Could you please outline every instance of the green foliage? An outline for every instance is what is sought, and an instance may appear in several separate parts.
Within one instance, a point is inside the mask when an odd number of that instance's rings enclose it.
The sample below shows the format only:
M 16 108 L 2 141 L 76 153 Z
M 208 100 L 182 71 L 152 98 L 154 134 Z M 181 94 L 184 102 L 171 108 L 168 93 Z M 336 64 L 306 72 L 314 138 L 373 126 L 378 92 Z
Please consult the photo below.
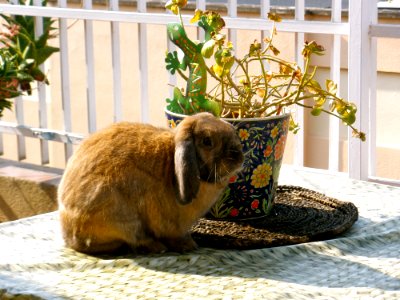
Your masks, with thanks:
M 43 34 L 35 38 L 35 21 L 34 17 L 28 16 L 9 16 L 0 14 L 4 21 L 5 32 L 1 33 L 0 37 L 0 41 L 4 46 L 0 51 L 0 116 L 5 108 L 11 109 L 12 103 L 9 99 L 19 96 L 24 92 L 31 94 L 32 90 L 31 83 L 35 81 L 49 83 L 46 76 L 40 69 L 40 65 L 44 63 L 51 55 L 60 49 L 48 45 L 48 40 L 54 36 L 53 33 L 54 29 L 53 25 L 54 21 L 50 18 L 43 18 Z M 19 0 L 19 5 L 26 5 L 26 0 Z M 33 5 L 33 1 L 29 0 L 28 5 Z M 41 3 L 46 6 L 46 0 Z
M 205 40 L 197 44 L 201 49 L 201 59 L 197 57 L 197 61 L 207 64 L 209 58 L 211 67 L 198 65 L 205 68 L 204 77 L 211 76 L 217 81 L 213 87 L 208 86 L 203 99 L 218 104 L 221 117 L 236 118 L 254 118 L 278 115 L 295 105 L 307 108 L 314 117 L 324 113 L 335 116 L 352 129 L 353 135 L 365 141 L 365 134 L 356 129 L 353 125 L 356 120 L 357 107 L 352 103 L 342 98 L 337 95 L 337 85 L 331 80 L 327 80 L 324 87 L 314 78 L 317 68 L 310 67 L 310 62 L 313 55 L 323 55 L 325 49 L 315 41 L 305 42 L 302 52 L 304 60 L 304 69 L 296 63 L 281 58 L 279 49 L 274 45 L 274 39 L 277 34 L 276 23 L 282 20 L 277 14 L 269 13 L 269 19 L 274 23 L 269 37 L 260 42 L 256 40 L 250 44 L 248 53 L 241 58 L 235 57 L 233 47 L 221 31 L 225 24 L 223 19 L 217 12 L 196 10 L 191 22 L 196 23 L 205 30 Z M 176 53 L 168 53 L 166 58 L 167 68 L 173 75 L 176 71 L 188 82 L 186 94 L 191 94 L 191 88 L 198 87 L 191 81 L 192 77 L 183 74 L 180 62 Z M 182 102 L 179 106 L 180 112 L 187 113 L 184 107 L 190 104 L 191 99 L 185 96 L 179 90 L 181 97 L 176 99 Z M 292 120 L 289 127 L 295 134 L 299 129 L 298 125 Z M 180 10 L 176 10 L 181 19 Z M 312 104 L 308 104 L 307 99 L 311 100 Z M 185 6 L 181 3 L 179 9 Z M 255 69 L 257 74 L 251 74 Z M 184 29 L 182 22 L 180 26 Z M 171 100 L 168 98 L 171 107 Z M 326 108 L 326 103 L 330 105 Z M 208 107 L 203 104 L 203 108 Z

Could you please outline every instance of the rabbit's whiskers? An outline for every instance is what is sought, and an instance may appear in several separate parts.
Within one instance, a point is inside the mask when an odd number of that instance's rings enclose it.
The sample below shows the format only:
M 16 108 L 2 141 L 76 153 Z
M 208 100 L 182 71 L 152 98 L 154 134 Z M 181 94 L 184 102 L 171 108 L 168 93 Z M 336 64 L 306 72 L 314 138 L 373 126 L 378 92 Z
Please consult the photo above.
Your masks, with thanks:
M 206 179 L 207 182 L 209 182 L 211 178 L 212 174 L 211 169 L 208 173 L 208 175 Z M 200 167 L 200 168 L 205 167 L 207 168 L 205 169 L 208 169 L 208 165 L 207 162 L 203 162 Z
M 217 165 L 218 164 L 214 163 L 214 167 L 209 169 L 208 177 L 206 179 L 207 182 L 209 182 L 212 176 L 212 174 L 213 172 L 210 170 L 214 169 L 214 178 L 214 182 L 217 182 L 218 176 L 217 169 Z M 200 168 L 206 167 L 207 169 L 209 162 L 213 159 L 211 158 L 207 159 L 209 160 L 204 161 L 200 164 Z

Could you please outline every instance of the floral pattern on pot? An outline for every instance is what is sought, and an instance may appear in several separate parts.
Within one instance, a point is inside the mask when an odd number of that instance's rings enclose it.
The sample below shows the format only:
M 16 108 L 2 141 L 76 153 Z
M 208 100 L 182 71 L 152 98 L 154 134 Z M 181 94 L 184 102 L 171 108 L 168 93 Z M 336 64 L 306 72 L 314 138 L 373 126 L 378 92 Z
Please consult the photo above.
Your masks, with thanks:
M 208 218 L 230 220 L 242 220 L 260 218 L 268 215 L 273 206 L 274 199 L 287 136 L 290 114 L 285 114 L 280 116 L 265 118 L 234 120 L 236 119 L 227 119 L 237 130 L 239 136 L 243 147 L 243 151 L 245 158 L 242 171 L 238 174 L 230 179 L 229 185 L 207 215 Z M 170 127 L 174 127 L 182 120 L 183 116 L 166 112 L 168 122 Z

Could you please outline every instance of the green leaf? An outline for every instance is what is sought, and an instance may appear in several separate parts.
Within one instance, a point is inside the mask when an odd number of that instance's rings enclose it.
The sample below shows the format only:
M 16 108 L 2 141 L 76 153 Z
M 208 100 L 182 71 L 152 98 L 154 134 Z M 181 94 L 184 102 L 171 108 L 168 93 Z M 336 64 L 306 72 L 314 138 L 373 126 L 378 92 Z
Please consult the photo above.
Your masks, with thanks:
M 324 96 L 318 96 L 320 97 L 316 97 L 314 98 L 314 102 L 315 106 L 320 107 L 321 107 L 325 104 L 326 100 L 326 97 Z
M 341 103 L 337 101 L 335 104 L 335 107 L 338 114 L 342 116 L 346 113 L 347 109 L 346 111 L 346 106 Z
M 278 49 L 274 46 L 271 44 L 269 47 L 269 48 L 273 53 L 275 56 L 278 56 L 280 53 L 279 49 Z
M 211 39 L 204 43 L 204 44 L 201 50 L 201 52 L 202 56 L 206 58 L 210 58 L 212 55 L 214 51 L 215 41 L 214 39 Z
M 324 51 L 325 51 L 324 47 L 318 44 L 314 41 L 310 41 L 312 42 L 305 42 L 304 47 L 302 51 L 302 55 L 306 58 L 310 56 L 312 54 L 320 55 L 324 55 Z
M 44 32 L 37 40 L 35 43 L 37 48 L 41 48 L 46 46 L 47 45 L 47 41 L 49 38 L 49 32 Z
M 357 120 L 356 119 L 355 113 L 346 113 L 343 117 L 342 119 L 345 124 L 350 125 L 355 124 L 353 123 Z
M 311 109 L 311 114 L 314 116 L 319 116 L 321 114 L 322 110 L 320 107 L 313 107 L 312 111 Z
M 249 56 L 253 56 L 258 57 L 256 56 L 260 55 L 262 49 L 261 44 L 262 43 L 259 43 L 256 39 L 254 42 L 250 44 L 249 52 Z
M 328 79 L 326 81 L 326 88 L 328 92 L 334 95 L 336 95 L 337 91 L 337 84 L 335 84 L 332 80 Z
M 291 118 L 289 122 L 289 131 L 290 131 L 295 134 L 299 131 L 300 128 L 298 124 L 294 122 L 295 121 Z
M 5 99 L 0 99 L 0 117 L 4 116 L 3 115 L 4 108 L 5 109 L 11 109 L 12 105 L 12 102 L 9 101 Z
M 321 89 L 321 86 L 317 80 L 313 79 L 311 79 L 305 87 L 305 91 L 306 90 L 311 93 L 315 94 L 319 94 Z
M 357 111 L 357 107 L 356 104 L 355 104 L 351 102 L 348 104 L 348 106 L 350 111 L 354 113 L 354 115 Z
M 36 50 L 36 59 L 35 57 L 36 63 L 37 65 L 41 65 L 43 63 L 54 53 L 58 52 L 59 50 L 59 48 L 51 47 L 52 46 L 47 46 Z
M 222 48 L 224 49 L 219 49 L 215 54 L 214 56 L 216 64 L 213 65 L 213 69 L 217 76 L 221 77 L 228 74 L 230 70 L 234 63 L 234 57 L 230 48 Z
M 223 19 L 220 14 L 214 11 L 207 11 L 203 14 L 202 18 L 215 33 L 218 33 L 225 25 L 225 23 Z
M 207 111 L 211 113 L 215 116 L 219 116 L 221 112 L 221 108 L 218 102 L 208 99 L 200 106 L 203 108 Z

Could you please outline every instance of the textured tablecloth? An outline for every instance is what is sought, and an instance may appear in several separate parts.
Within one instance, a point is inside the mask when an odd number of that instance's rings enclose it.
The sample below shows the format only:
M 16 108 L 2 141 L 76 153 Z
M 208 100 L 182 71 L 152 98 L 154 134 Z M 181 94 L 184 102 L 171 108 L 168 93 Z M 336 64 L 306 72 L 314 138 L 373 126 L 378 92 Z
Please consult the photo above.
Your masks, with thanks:
M 52 213 L 12 222 L 0 224 L 0 299 L 8 299 L 19 295 L 28 295 L 26 299 L 265 299 L 400 299 L 400 189 L 387 186 L 351 180 L 341 177 L 284 167 L 280 179 L 280 183 L 298 185 L 318 191 L 341 200 L 352 201 L 359 209 L 360 218 L 349 231 L 336 239 L 290 246 L 244 251 L 228 251 L 208 249 L 200 249 L 192 253 L 182 255 L 170 253 L 159 255 L 102 259 L 81 254 L 64 248 L 56 214 Z

